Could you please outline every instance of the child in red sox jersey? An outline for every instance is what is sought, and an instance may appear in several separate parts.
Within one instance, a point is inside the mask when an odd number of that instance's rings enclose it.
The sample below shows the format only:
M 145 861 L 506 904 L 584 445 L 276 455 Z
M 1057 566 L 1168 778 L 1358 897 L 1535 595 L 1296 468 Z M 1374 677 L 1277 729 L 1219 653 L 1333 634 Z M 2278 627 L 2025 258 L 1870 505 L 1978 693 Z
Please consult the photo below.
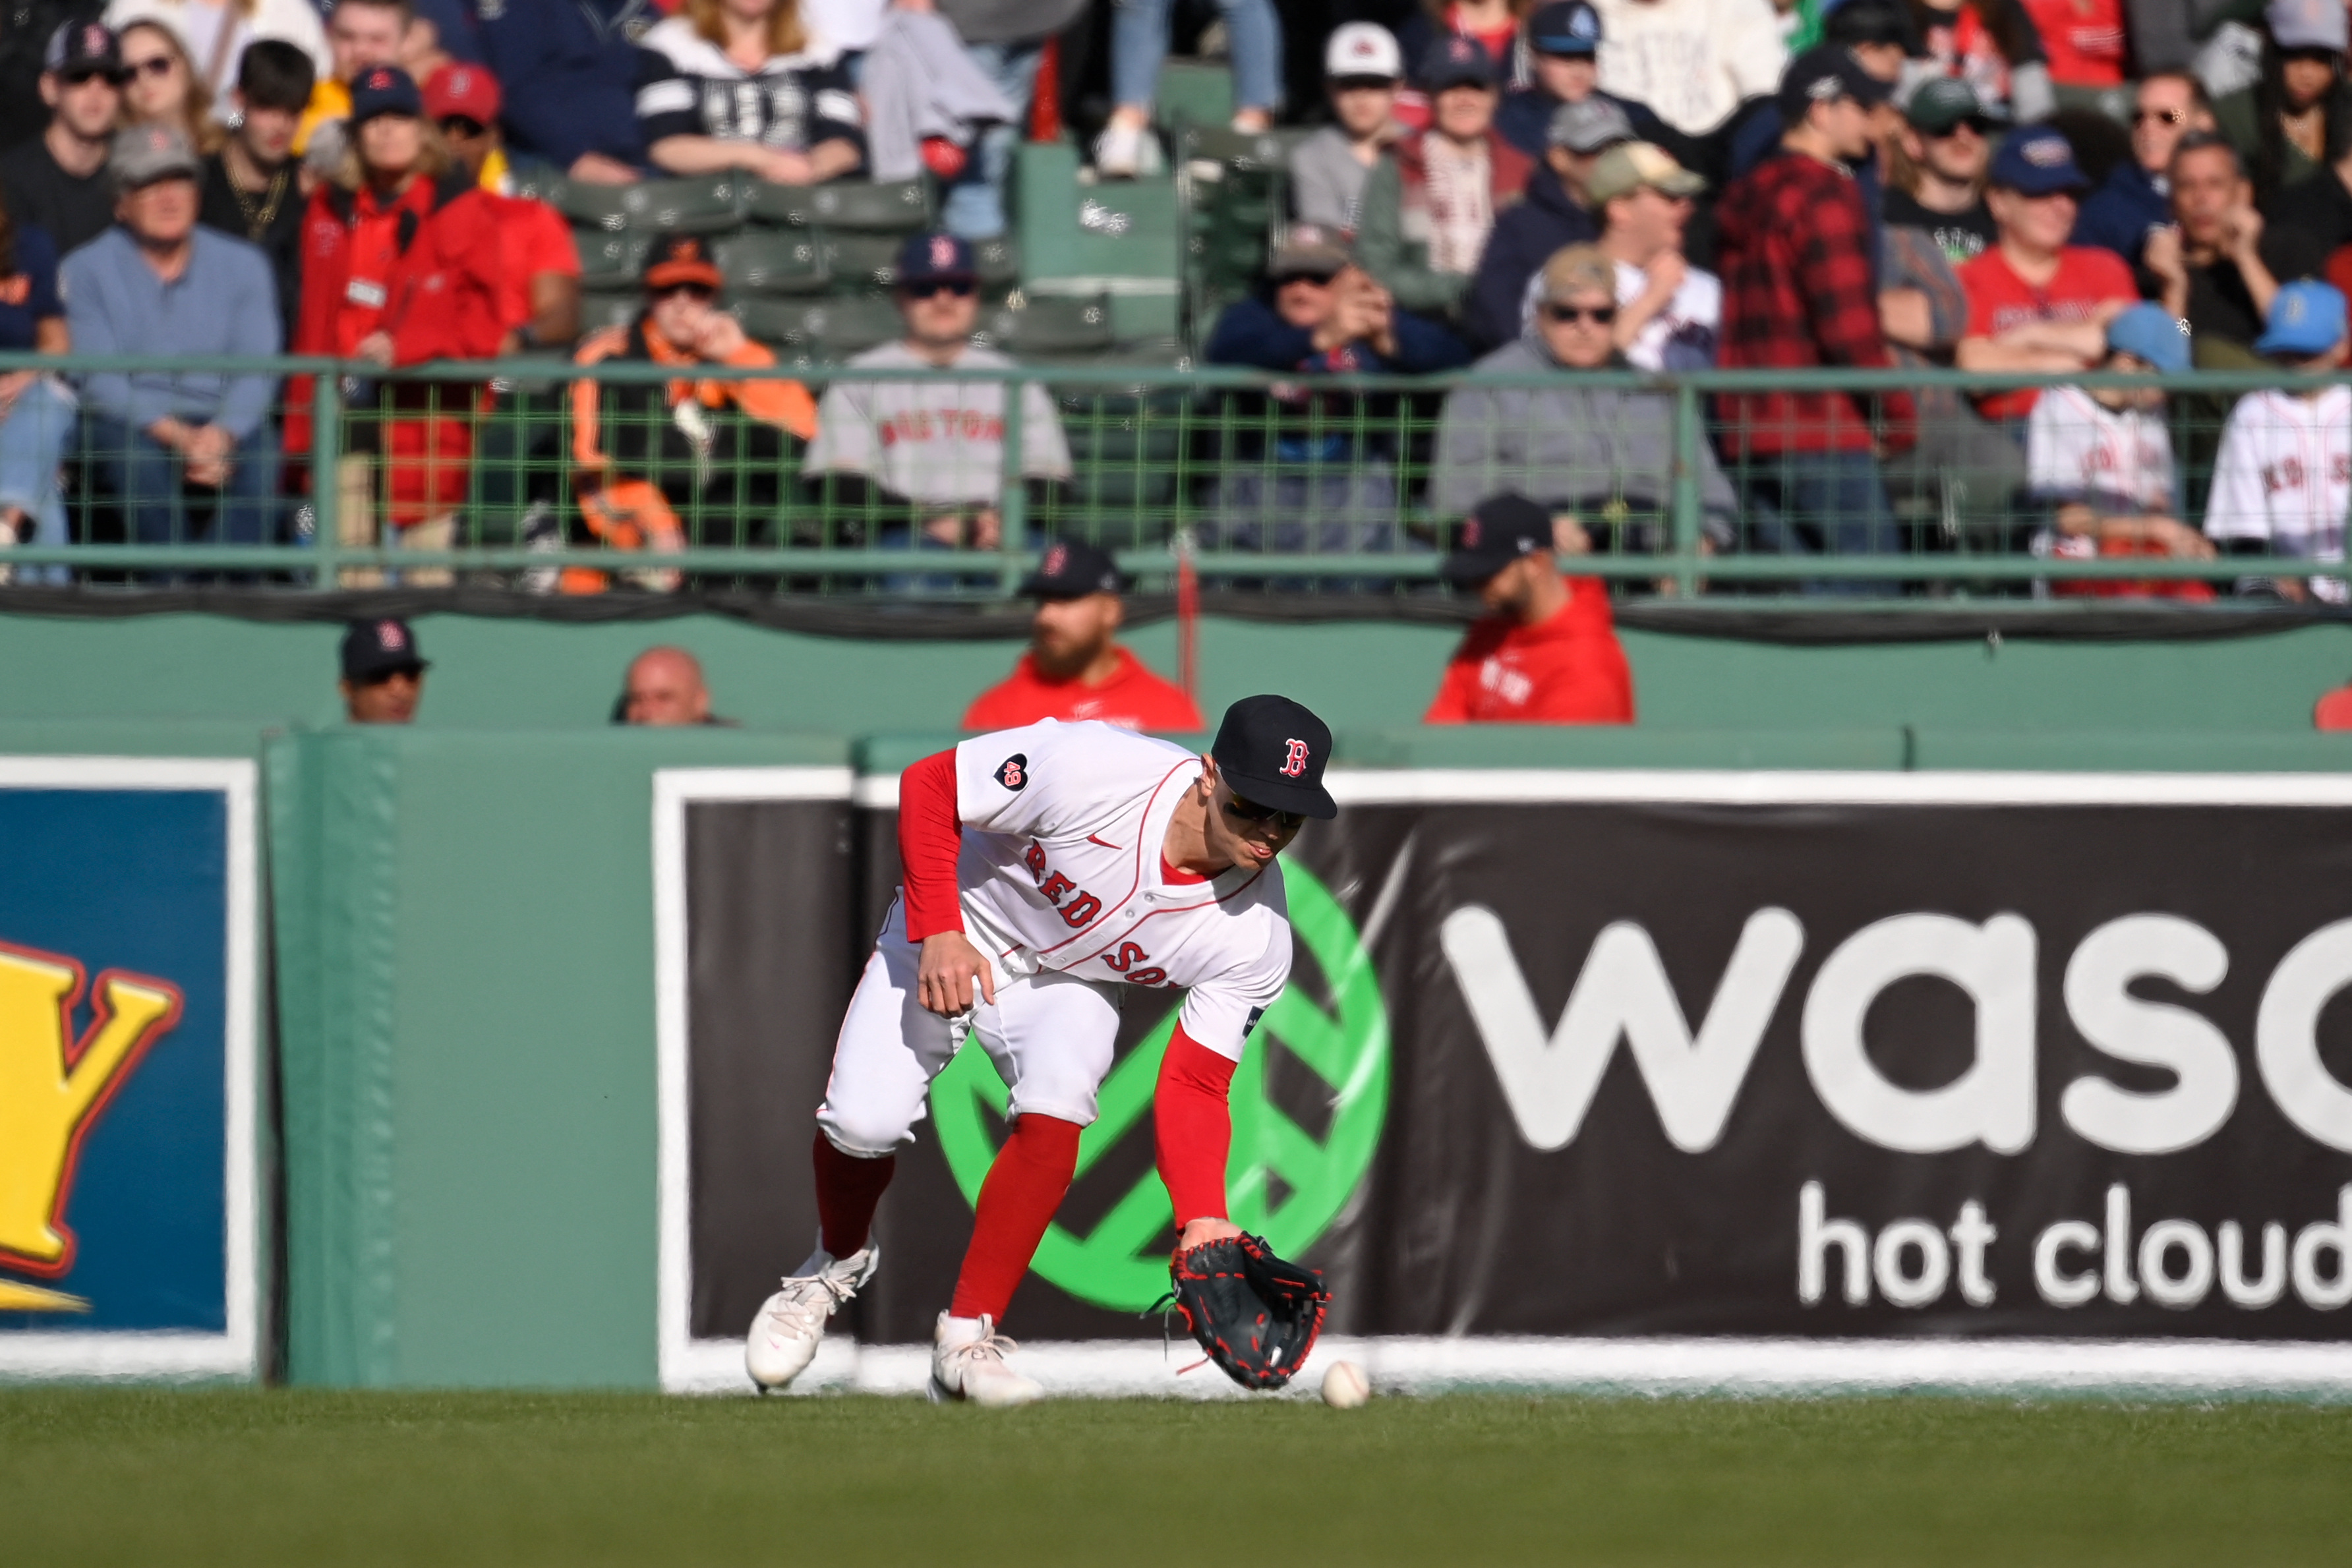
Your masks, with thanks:
M 2328 284 L 2301 279 L 2280 287 L 2255 351 L 2303 375 L 2300 383 L 2250 392 L 2233 408 L 2217 455 L 2204 530 L 2226 553 L 2339 563 L 2345 559 L 2346 517 L 2352 505 L 2352 389 L 2327 378 L 2347 358 L 2347 306 L 2344 295 Z M 2298 603 L 2308 596 L 2340 605 L 2348 598 L 2342 577 L 2242 579 L 2240 591 L 2271 593 Z
M 1635 716 L 1630 670 L 1615 634 L 1605 590 L 1596 578 L 1563 578 L 1557 566 L 1552 521 L 1544 509 L 1524 497 L 1508 492 L 1482 500 L 1463 524 L 1456 550 L 1443 564 L 1443 574 L 1458 587 L 1474 588 L 1491 613 L 1473 625 L 1451 661 L 1423 723 L 1632 723 Z

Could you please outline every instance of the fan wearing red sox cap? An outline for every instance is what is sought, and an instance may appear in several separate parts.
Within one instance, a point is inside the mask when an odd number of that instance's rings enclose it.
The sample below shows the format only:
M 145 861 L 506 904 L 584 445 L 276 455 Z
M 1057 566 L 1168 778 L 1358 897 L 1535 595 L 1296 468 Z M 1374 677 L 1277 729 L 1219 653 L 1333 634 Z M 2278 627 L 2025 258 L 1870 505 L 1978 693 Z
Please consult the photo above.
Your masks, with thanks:
M 499 120 L 504 102 L 498 78 L 482 65 L 458 62 L 444 65 L 425 81 L 423 95 L 425 118 L 438 127 L 453 158 L 490 198 L 498 212 L 500 251 L 499 316 L 508 336 L 500 353 L 567 348 L 579 333 L 581 264 L 569 225 L 551 205 L 536 198 L 516 196 Z
M 1480 501 L 1461 526 L 1454 550 L 1442 563 L 1441 573 L 1458 588 L 1474 591 L 1488 612 L 1465 634 L 1423 721 L 1427 724 L 1494 723 L 1624 724 L 1635 718 L 1631 674 L 1614 631 L 1606 591 L 1598 578 L 1563 578 L 1556 562 L 1553 521 L 1542 507 L 1519 494 L 1506 492 Z
M 1008 1134 L 976 1200 L 971 1242 L 935 1333 L 930 1394 L 991 1406 L 1028 1403 L 1045 1390 L 1013 1368 L 999 1324 L 1074 1176 L 1082 1130 L 1097 1118 L 1098 1088 L 1112 1064 L 1122 998 L 1147 1002 L 1183 992 L 1152 1101 L 1158 1160 L 1181 1249 L 1242 1234 L 1229 1219 L 1224 1182 L 1233 1135 L 1227 1093 L 1249 1032 L 1286 986 L 1293 946 L 1278 857 L 1307 820 L 1338 813 L 1322 777 L 1331 750 L 1328 727 L 1300 704 L 1276 695 L 1234 703 L 1205 755 L 1105 724 L 1046 722 L 977 736 L 905 770 L 898 797 L 903 887 L 880 932 L 838 1036 L 814 1145 L 817 1248 L 763 1306 L 747 1335 L 746 1371 L 761 1388 L 784 1385 L 812 1363 L 829 1316 L 871 1279 L 880 1260 L 870 1232 L 875 1210 L 925 1108 L 930 1082 L 968 1041 L 985 1051 L 1010 1089 Z
M 1066 721 L 1097 720 L 1137 730 L 1192 734 L 1204 727 L 1196 706 L 1181 689 L 1154 674 L 1115 638 L 1123 619 L 1122 577 L 1109 553 L 1084 541 L 1061 541 L 1049 545 L 1037 570 L 1022 583 L 1021 592 L 1035 601 L 1031 644 L 1008 679 L 981 695 L 964 715 L 963 727 L 971 730 L 1007 728 L 1049 717 Z

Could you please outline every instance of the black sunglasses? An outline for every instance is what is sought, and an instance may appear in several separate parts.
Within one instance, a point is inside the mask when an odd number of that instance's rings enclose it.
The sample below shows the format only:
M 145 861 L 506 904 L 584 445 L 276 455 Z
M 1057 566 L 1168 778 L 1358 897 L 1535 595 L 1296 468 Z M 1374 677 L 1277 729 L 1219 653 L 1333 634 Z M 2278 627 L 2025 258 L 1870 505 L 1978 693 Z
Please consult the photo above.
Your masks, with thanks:
M 485 135 L 487 128 L 479 121 L 468 116 L 454 115 L 440 120 L 439 126 L 445 136 L 461 140 L 470 140 Z
M 1227 814 L 1239 820 L 1260 823 L 1271 821 L 1285 831 L 1296 830 L 1305 820 L 1304 813 L 1262 806 L 1234 794 L 1223 805 Z
M 977 290 L 977 283 L 970 279 L 952 279 L 925 282 L 910 281 L 901 286 L 910 298 L 928 299 L 943 293 L 959 298 L 972 296 Z
M 651 289 L 652 298 L 658 299 L 682 295 L 706 302 L 716 298 L 718 291 L 707 284 L 697 282 L 678 282 Z
M 1942 129 L 1925 133 L 1928 139 L 1940 141 L 1953 138 L 1965 130 L 1973 132 L 1981 140 L 1988 136 L 1988 122 L 1970 117 L 1965 117 Z
M 175 68 L 176 61 L 170 55 L 158 55 L 135 62 L 127 61 L 120 75 L 120 80 L 128 83 L 142 73 L 161 78 L 169 74 Z
M 1545 311 L 1547 318 L 1553 322 L 1560 324 L 1587 321 L 1604 326 L 1613 324 L 1618 313 L 1617 307 L 1578 307 L 1546 305 Z

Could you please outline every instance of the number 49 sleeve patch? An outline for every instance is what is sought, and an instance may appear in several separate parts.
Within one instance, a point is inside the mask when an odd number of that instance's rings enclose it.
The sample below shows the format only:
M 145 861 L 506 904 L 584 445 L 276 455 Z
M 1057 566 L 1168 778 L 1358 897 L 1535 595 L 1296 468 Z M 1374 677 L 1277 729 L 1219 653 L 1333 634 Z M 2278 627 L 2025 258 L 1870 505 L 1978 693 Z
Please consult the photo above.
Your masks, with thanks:
M 995 771 L 993 777 L 999 784 L 1008 790 L 1016 792 L 1024 789 L 1028 781 L 1027 760 L 1025 754 L 1016 753 L 1005 759 Z

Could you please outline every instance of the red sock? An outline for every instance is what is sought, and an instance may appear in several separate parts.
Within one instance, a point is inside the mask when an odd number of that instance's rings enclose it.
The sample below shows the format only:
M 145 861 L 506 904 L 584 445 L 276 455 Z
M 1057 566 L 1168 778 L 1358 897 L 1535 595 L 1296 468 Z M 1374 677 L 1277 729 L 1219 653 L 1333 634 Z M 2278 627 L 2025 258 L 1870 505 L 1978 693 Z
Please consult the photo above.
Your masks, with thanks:
M 976 1206 L 974 1231 L 954 1291 L 950 1315 L 965 1318 L 985 1315 L 1001 1320 L 1075 1174 L 1081 1127 L 1068 1121 L 1039 1114 L 1023 1114 L 990 1168 Z
M 814 1139 L 814 1153 L 817 1202 L 821 1222 L 821 1246 L 836 1260 L 853 1254 L 866 1246 L 876 1208 L 895 1171 L 895 1155 L 866 1159 L 842 1153 L 820 1131 Z

